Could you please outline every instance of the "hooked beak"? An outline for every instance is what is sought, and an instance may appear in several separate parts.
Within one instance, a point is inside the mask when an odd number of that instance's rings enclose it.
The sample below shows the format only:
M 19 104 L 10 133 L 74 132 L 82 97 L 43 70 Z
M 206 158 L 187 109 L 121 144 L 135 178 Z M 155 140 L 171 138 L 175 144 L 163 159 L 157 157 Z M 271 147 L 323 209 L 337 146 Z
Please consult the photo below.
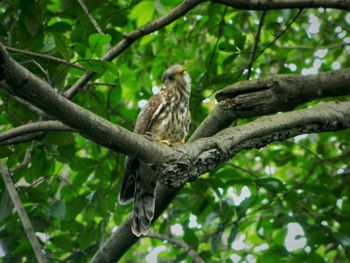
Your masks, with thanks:
M 180 71 L 179 69 L 177 73 L 179 74 L 183 74 L 186 70 L 187 69 L 183 67 L 182 69 L 181 67 Z

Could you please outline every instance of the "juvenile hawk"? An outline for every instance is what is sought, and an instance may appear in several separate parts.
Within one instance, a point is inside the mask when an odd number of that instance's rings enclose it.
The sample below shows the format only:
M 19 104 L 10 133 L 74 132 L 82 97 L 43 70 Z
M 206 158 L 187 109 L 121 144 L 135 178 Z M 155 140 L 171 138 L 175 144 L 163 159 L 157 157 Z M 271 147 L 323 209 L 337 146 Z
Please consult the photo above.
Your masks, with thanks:
M 153 140 L 170 145 L 178 143 L 183 143 L 189 129 L 190 117 L 189 109 L 190 87 L 190 76 L 181 65 L 174 65 L 167 69 L 162 76 L 162 83 L 160 93 L 152 97 L 139 114 L 135 127 L 134 132 L 140 134 L 147 134 L 151 136 Z M 125 164 L 124 174 L 122 180 L 120 196 L 120 201 L 125 202 L 133 197 L 134 201 L 132 231 L 136 236 L 145 235 L 150 225 L 154 215 L 155 199 L 156 177 L 148 166 L 144 163 L 132 157 L 127 157 Z

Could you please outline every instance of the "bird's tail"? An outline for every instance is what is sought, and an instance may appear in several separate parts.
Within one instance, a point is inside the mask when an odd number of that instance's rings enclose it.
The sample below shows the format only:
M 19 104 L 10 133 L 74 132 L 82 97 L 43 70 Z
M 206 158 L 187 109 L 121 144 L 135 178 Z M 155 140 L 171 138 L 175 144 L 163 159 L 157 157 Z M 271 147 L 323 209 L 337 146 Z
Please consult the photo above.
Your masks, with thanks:
M 137 236 L 146 235 L 154 217 L 155 201 L 156 177 L 151 169 L 144 163 L 140 162 L 140 169 L 138 169 L 136 173 L 136 177 L 134 197 L 134 206 L 132 226 L 132 232 Z

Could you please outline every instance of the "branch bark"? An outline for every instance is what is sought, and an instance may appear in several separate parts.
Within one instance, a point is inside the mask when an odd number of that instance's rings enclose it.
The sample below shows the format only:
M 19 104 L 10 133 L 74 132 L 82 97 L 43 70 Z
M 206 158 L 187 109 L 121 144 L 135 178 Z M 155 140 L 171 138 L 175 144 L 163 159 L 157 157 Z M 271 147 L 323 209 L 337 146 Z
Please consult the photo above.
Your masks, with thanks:
M 0 144 L 2 144 L 2 142 L 6 142 L 7 140 L 15 138 L 19 136 L 26 135 L 34 132 L 49 131 L 73 131 L 72 129 L 58 121 L 41 121 L 39 122 L 31 123 L 27 124 L 14 128 L 11 130 L 0 133 Z
M 116 151 L 139 158 L 147 163 L 156 163 L 162 160 L 164 156 L 168 156 L 172 151 L 168 147 L 149 141 L 142 136 L 133 133 L 100 117 L 77 105 L 59 94 L 48 84 L 31 73 L 18 63 L 11 59 L 6 51 L 0 43 L 0 81 L 6 81 L 5 88 L 12 94 L 27 101 L 43 111 L 52 117 L 60 121 L 69 127 L 77 131 L 82 135 L 94 141 L 99 144 Z
M 8 192 L 16 210 L 19 216 L 23 226 L 26 234 L 29 240 L 34 251 L 36 257 L 39 263 L 46 263 L 47 261 L 43 253 L 43 251 L 36 237 L 31 223 L 18 194 L 9 172 L 0 161 L 0 173 L 2 176 Z
M 291 110 L 300 105 L 307 102 L 322 98 L 339 96 L 350 95 L 350 68 L 335 71 L 331 71 L 309 76 L 297 75 L 280 75 L 254 80 L 238 82 L 221 90 L 216 94 L 216 98 L 222 108 L 233 110 L 238 118 L 244 118 L 264 115 L 278 112 Z
M 40 58 L 47 60 L 54 61 L 52 62 L 63 64 L 67 66 L 76 68 L 83 71 L 85 70 L 84 68 L 78 65 L 56 57 L 40 53 L 24 50 L 7 46 L 4 46 L 6 50 L 10 52 L 22 54 L 28 56 Z
M 342 130 L 350 127 L 350 101 L 345 102 L 335 102 L 323 103 L 311 108 L 262 117 L 256 120 L 244 125 L 228 128 L 209 138 L 200 139 L 186 145 L 179 149 L 178 159 L 163 163 L 158 169 L 160 172 L 159 178 L 161 182 L 174 187 L 180 187 L 188 181 L 192 181 L 202 174 L 213 169 L 219 164 L 228 160 L 238 153 L 245 149 L 260 148 L 276 141 L 281 141 L 302 134 Z
M 148 24 L 129 33 L 103 56 L 101 60 L 111 61 L 125 51 L 129 46 L 142 37 L 165 27 L 187 13 L 200 3 L 205 2 L 210 0 L 185 0 L 173 9 L 172 11 Z M 348 1 L 338 0 L 267 0 L 263 1 L 259 0 L 211 0 L 211 1 L 227 5 L 237 9 L 256 10 L 281 9 L 290 8 L 316 8 L 320 7 L 350 10 L 350 4 Z M 63 94 L 68 98 L 72 98 L 78 91 L 80 89 L 87 84 L 90 79 L 94 76 L 94 72 L 86 72 L 75 84 Z
M 326 8 L 333 8 L 337 9 L 350 10 L 350 2 L 341 0 L 213 0 L 216 2 L 224 4 L 233 7 L 237 9 L 254 10 L 282 9 L 287 8 L 317 8 L 321 7 Z

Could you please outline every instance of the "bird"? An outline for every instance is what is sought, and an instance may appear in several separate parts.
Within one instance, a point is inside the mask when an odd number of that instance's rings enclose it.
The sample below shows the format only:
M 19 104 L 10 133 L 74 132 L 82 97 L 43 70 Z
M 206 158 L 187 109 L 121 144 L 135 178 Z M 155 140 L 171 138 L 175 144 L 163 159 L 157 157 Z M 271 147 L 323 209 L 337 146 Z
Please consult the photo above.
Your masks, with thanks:
M 189 107 L 191 79 L 187 71 L 183 66 L 176 64 L 165 70 L 162 76 L 160 92 L 149 99 L 148 103 L 144 106 L 139 114 L 135 125 L 134 132 L 145 136 L 153 141 L 161 143 L 170 146 L 178 144 L 183 144 L 186 136 L 189 130 L 190 120 L 190 112 Z M 119 196 L 120 203 L 126 203 L 133 198 L 133 211 L 131 229 L 135 236 L 147 235 L 150 226 L 154 216 L 156 193 L 157 178 L 152 169 L 145 163 L 131 156 L 125 159 L 124 172 L 121 183 L 121 188 Z

